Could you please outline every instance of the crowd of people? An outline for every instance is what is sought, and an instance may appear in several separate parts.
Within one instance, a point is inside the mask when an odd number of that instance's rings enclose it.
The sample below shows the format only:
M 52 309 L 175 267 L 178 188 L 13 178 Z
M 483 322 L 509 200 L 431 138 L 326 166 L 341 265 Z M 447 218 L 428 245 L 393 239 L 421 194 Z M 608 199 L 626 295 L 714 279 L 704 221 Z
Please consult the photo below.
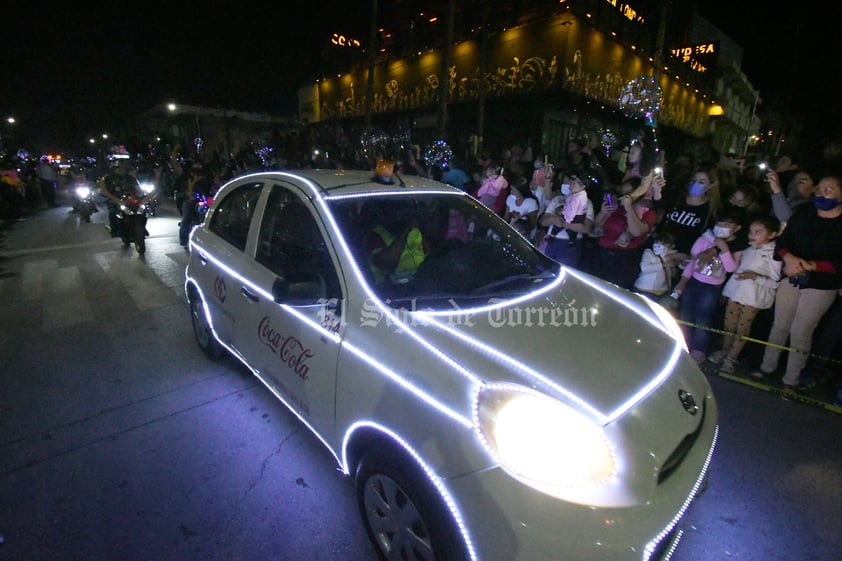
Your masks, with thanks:
M 630 144 L 624 167 L 607 170 L 602 159 L 592 157 L 587 140 L 571 141 L 565 161 L 550 163 L 542 153 L 527 161 L 516 161 L 504 154 L 500 159 L 482 158 L 470 165 L 455 162 L 430 175 L 448 182 L 451 176 L 462 178 L 452 184 L 469 192 L 498 213 L 551 258 L 657 300 L 676 314 L 692 357 L 697 363 L 714 363 L 721 372 L 733 373 L 743 361 L 742 371 L 755 378 L 773 381 L 784 351 L 788 350 L 780 382 L 786 391 L 800 391 L 819 382 L 840 384 L 836 404 L 842 406 L 842 257 L 842 160 L 838 143 L 828 143 L 824 154 L 803 164 L 791 154 L 738 169 L 724 169 L 715 162 L 694 162 L 685 155 L 662 169 L 646 138 Z M 745 351 L 748 338 L 767 341 L 759 358 Z

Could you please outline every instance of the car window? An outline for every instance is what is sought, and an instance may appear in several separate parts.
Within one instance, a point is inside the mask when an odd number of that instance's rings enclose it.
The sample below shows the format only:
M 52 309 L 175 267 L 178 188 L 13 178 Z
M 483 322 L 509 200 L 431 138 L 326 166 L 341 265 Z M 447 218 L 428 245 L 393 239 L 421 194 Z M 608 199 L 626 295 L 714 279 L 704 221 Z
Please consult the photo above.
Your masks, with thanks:
M 251 220 L 263 185 L 258 182 L 241 186 L 228 194 L 220 202 L 211 219 L 209 230 L 241 250 L 245 249 Z
M 289 283 L 294 283 L 301 287 L 307 287 L 305 293 L 296 294 L 297 299 L 341 298 L 339 279 L 324 238 L 316 220 L 309 208 L 296 194 L 279 185 L 275 185 L 271 192 L 259 231 L 256 258 L 258 262 Z
M 438 308 L 493 298 L 515 297 L 557 277 L 559 264 L 541 253 L 497 215 L 467 195 L 441 194 L 372 194 L 353 197 L 337 197 L 331 201 L 331 210 L 366 282 L 383 301 L 394 307 L 406 306 L 408 300 L 427 307 Z

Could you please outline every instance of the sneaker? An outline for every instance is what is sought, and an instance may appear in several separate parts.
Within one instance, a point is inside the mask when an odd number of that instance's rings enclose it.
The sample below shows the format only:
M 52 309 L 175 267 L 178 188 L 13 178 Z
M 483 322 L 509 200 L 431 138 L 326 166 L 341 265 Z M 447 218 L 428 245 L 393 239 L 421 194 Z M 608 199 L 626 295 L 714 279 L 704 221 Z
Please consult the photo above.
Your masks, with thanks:
M 737 362 L 732 359 L 726 357 L 722 362 L 721 367 L 720 365 L 719 371 L 724 373 L 731 374 L 735 371 L 735 369 Z
M 798 388 L 804 390 L 812 388 L 816 386 L 817 382 L 811 374 L 806 372 L 802 370 L 802 371 L 798 385 Z
M 690 356 L 697 364 L 701 364 L 705 360 L 705 356 L 703 352 L 699 350 L 693 350 L 690 352 Z
M 766 372 L 761 369 L 757 369 L 751 372 L 750 376 L 756 379 L 761 380 L 762 380 L 772 375 L 771 374 L 771 373 Z
M 785 401 L 793 401 L 793 398 L 795 395 L 800 393 L 799 390 L 800 389 L 798 385 L 794 385 L 783 383 L 782 387 L 784 392 L 780 394 L 781 399 Z
M 726 352 L 723 350 L 718 350 L 713 353 L 707 357 L 708 361 L 714 364 L 718 364 L 722 362 L 726 355 Z

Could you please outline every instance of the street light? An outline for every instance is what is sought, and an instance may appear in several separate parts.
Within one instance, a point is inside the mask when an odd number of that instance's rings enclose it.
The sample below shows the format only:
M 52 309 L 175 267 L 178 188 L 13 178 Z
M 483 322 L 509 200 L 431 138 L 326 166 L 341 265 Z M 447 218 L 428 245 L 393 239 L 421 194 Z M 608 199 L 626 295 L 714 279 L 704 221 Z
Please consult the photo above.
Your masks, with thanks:
M 192 110 L 193 111 L 195 119 L 197 138 L 196 137 L 195 147 L 197 152 L 201 154 L 202 140 L 202 133 L 198 110 L 195 106 Z M 167 108 L 169 112 L 174 114 L 179 110 L 179 106 L 172 102 L 167 104 Z

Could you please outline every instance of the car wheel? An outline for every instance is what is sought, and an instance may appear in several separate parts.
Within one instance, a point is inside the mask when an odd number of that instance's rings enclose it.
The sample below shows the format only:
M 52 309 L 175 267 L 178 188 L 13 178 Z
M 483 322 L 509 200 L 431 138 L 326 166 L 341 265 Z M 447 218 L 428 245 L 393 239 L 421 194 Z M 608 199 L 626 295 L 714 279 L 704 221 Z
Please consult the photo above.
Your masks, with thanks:
M 195 337 L 198 345 L 205 354 L 210 358 L 214 360 L 218 358 L 221 352 L 221 348 L 213 334 L 204 309 L 203 302 L 198 293 L 194 291 L 190 299 L 191 320 Z
M 413 462 L 396 460 L 385 453 L 369 452 L 361 459 L 356 472 L 357 501 L 369 536 L 375 545 L 381 559 L 388 561 L 419 561 L 466 560 L 466 556 L 460 552 L 462 540 L 456 530 L 456 524 L 439 493 L 419 468 Z

